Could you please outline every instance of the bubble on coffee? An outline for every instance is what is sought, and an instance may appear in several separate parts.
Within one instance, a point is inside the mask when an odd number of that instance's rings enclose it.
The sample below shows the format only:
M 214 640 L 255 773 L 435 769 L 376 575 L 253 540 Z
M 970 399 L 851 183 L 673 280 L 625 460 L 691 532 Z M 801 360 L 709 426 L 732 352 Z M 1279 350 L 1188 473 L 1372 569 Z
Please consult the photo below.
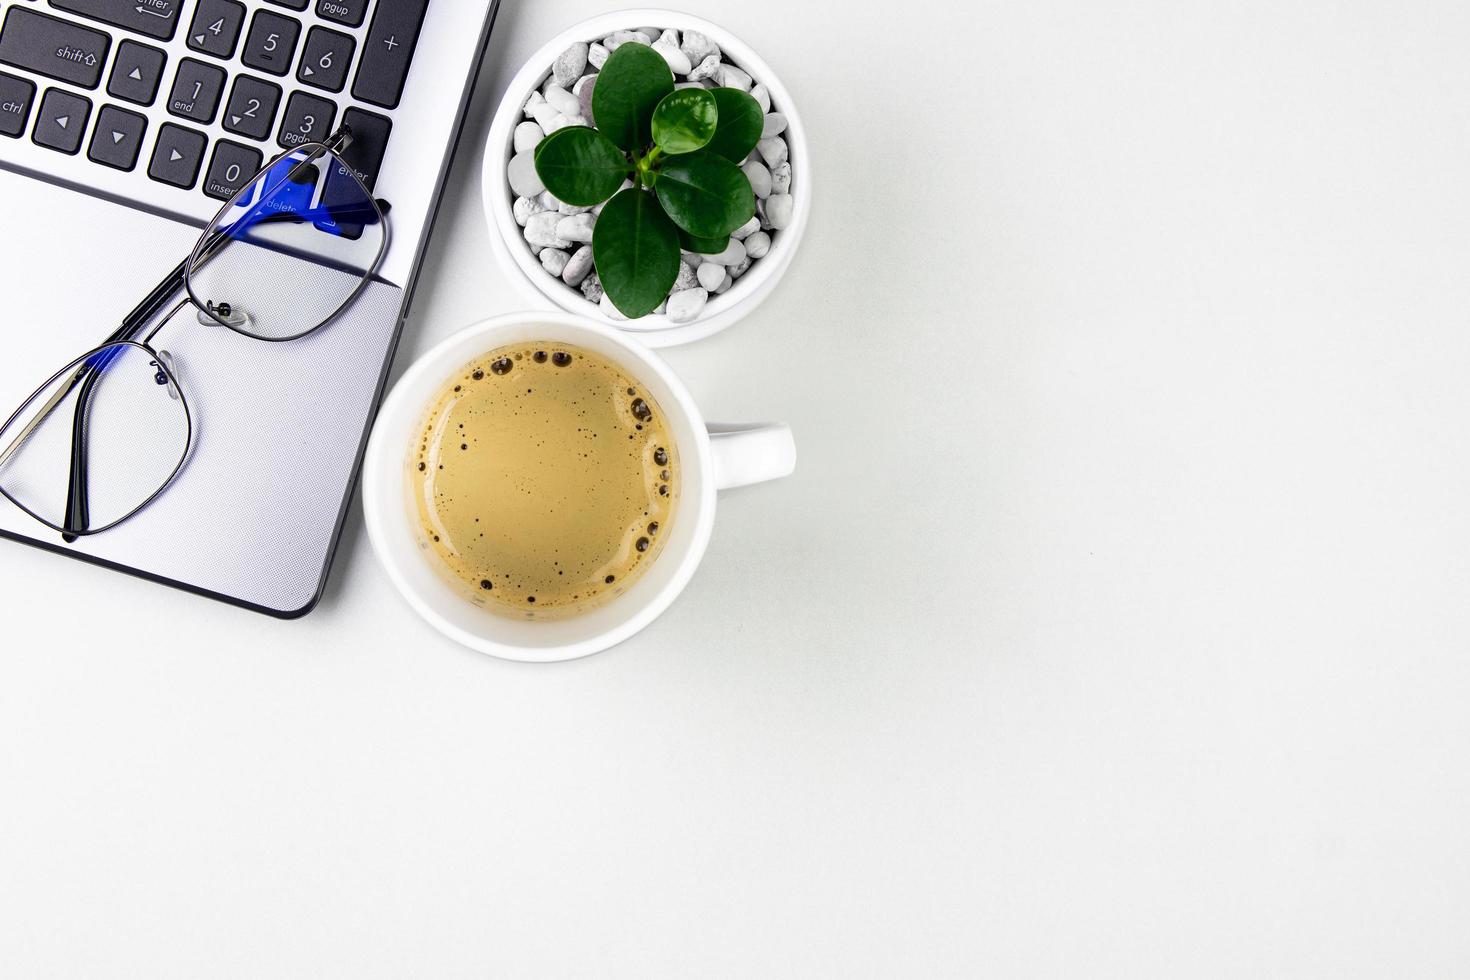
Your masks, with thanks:
M 425 546 L 440 569 L 471 601 L 500 614 L 532 619 L 557 619 L 596 608 L 632 588 L 658 557 L 678 503 L 679 467 L 673 440 L 656 398 L 622 367 L 603 356 L 572 345 L 533 342 L 497 348 L 463 367 L 444 383 L 414 441 L 409 470 Z

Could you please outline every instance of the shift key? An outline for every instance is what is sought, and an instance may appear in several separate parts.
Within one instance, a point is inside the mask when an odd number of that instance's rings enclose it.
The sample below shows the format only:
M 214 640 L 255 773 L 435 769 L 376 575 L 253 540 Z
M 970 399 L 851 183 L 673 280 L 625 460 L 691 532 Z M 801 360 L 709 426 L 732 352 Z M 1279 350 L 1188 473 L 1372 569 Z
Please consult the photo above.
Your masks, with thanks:
M 178 19 L 179 0 L 49 0 L 52 7 L 66 11 L 162 40 L 168 40 L 173 37 Z
M 18 7 L 10 7 L 0 31 L 0 62 L 88 88 L 97 88 L 110 44 L 110 35 L 83 26 Z

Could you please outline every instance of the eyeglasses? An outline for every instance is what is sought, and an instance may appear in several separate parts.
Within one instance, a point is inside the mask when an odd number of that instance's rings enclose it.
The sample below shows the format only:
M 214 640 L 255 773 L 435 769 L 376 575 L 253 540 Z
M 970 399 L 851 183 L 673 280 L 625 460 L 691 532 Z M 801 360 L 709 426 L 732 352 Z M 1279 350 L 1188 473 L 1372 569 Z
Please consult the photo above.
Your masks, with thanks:
M 210 223 L 189 255 L 145 297 L 103 344 L 61 368 L 18 407 L 0 429 L 0 494 L 68 541 L 115 527 L 152 504 L 184 468 L 194 441 L 194 425 L 179 368 L 180 357 L 153 345 L 154 336 L 184 308 L 193 306 L 198 326 L 229 329 L 248 338 L 269 342 L 294 341 L 329 324 L 351 305 L 375 274 L 388 245 L 387 202 L 375 200 L 351 166 L 340 155 L 352 141 L 345 126 L 324 142 L 304 144 L 277 156 L 230 198 Z

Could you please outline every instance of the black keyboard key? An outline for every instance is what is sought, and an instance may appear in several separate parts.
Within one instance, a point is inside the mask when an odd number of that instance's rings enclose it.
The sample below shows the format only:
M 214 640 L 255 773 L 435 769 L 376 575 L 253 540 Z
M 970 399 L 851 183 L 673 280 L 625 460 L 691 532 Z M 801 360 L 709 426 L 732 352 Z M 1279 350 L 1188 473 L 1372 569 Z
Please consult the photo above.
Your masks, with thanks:
M 188 31 L 187 43 L 189 48 L 220 58 L 228 59 L 233 55 L 243 24 L 246 11 L 244 6 L 234 0 L 200 0 Z
M 375 187 L 392 127 L 391 119 L 353 107 L 347 109 L 341 122 L 352 131 L 352 139 L 347 148 L 338 155 L 356 172 L 357 176 L 370 192 Z M 341 176 L 335 172 L 328 174 L 327 193 L 331 191 L 333 182 Z
M 266 11 L 258 11 L 254 17 L 243 48 L 241 59 L 248 66 L 261 71 L 282 76 L 288 73 L 293 60 L 300 31 L 300 23 L 292 18 Z
M 180 4 L 179 0 L 50 0 L 50 6 L 162 40 L 170 40 L 175 32 Z
M 39 145 L 68 154 L 75 154 L 79 150 L 92 104 L 87 98 L 55 88 L 46 90 L 42 98 L 33 133 L 33 141 Z
M 162 78 L 166 57 L 164 51 L 130 40 L 123 40 L 119 45 L 107 86 L 107 90 L 112 96 L 142 105 L 151 105 L 155 99 Z
M 197 178 L 208 140 L 204 134 L 170 123 L 164 123 L 160 129 L 148 170 L 149 176 L 154 180 L 185 189 L 192 188 Z
M 263 154 L 256 149 L 226 140 L 220 140 L 217 144 L 202 187 L 206 195 L 223 201 L 231 198 L 260 171 L 263 165 Z
M 0 29 L 0 62 L 87 88 L 97 88 L 110 45 L 110 35 L 94 29 L 22 8 L 11 6 Z
M 309 32 L 297 78 L 305 84 L 339 93 L 344 87 L 356 44 L 351 36 L 321 27 L 313 27 Z
M 210 123 L 214 118 L 224 86 L 226 75 L 225 71 L 213 65 L 191 59 L 181 59 L 169 99 L 167 108 L 170 113 L 202 123 Z
M 95 162 L 129 172 L 136 166 L 148 120 L 143 115 L 111 105 L 104 105 L 99 111 L 97 123 L 88 151 L 88 157 Z
M 379 0 L 372 19 L 352 91 L 354 98 L 387 108 L 395 108 L 400 101 L 409 66 L 418 37 L 428 0 Z
M 28 121 L 36 90 L 34 84 L 26 79 L 0 72 L 0 134 L 11 137 L 18 137 L 22 135 Z
M 309 5 L 309 0 L 269 0 L 267 1 L 290 9 L 300 11 L 305 10 Z
M 282 94 L 281 88 L 273 83 L 241 74 L 236 80 L 225 108 L 222 124 L 225 130 L 259 140 L 267 140 L 274 125 Z
M 323 19 L 354 27 L 360 26 L 363 22 L 368 4 L 366 0 L 319 0 L 316 9 L 317 15 Z
M 303 92 L 298 91 L 291 95 L 284 114 L 278 140 L 281 146 L 291 148 L 310 142 L 322 142 L 332 134 L 336 107 L 331 101 Z

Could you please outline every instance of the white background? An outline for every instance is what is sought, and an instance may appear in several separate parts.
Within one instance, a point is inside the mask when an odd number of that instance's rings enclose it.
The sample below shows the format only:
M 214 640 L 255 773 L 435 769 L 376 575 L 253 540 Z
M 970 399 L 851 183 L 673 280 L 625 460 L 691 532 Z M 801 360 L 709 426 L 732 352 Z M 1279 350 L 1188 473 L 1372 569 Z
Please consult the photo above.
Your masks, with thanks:
M 1470 384 L 1470 11 L 1458 2 L 931 2 L 900 5 L 691 0 L 684 7 L 730 27 L 760 50 L 799 98 L 818 168 L 816 212 L 802 251 L 776 295 L 736 329 L 669 356 L 711 417 L 790 420 L 802 453 L 794 479 L 727 495 L 706 563 L 675 608 L 637 639 L 594 659 L 548 668 L 501 663 L 451 645 L 414 618 L 377 568 L 354 514 L 325 603 L 304 622 L 278 622 L 16 546 L 0 552 L 6 618 L 0 657 L 0 974 L 8 978 L 975 977 L 1456 976 L 1470 957 L 1470 611 Z M 540 41 L 605 4 L 507 0 L 399 366 L 457 327 L 524 302 L 491 255 L 478 192 L 480 142 L 502 85 Z

